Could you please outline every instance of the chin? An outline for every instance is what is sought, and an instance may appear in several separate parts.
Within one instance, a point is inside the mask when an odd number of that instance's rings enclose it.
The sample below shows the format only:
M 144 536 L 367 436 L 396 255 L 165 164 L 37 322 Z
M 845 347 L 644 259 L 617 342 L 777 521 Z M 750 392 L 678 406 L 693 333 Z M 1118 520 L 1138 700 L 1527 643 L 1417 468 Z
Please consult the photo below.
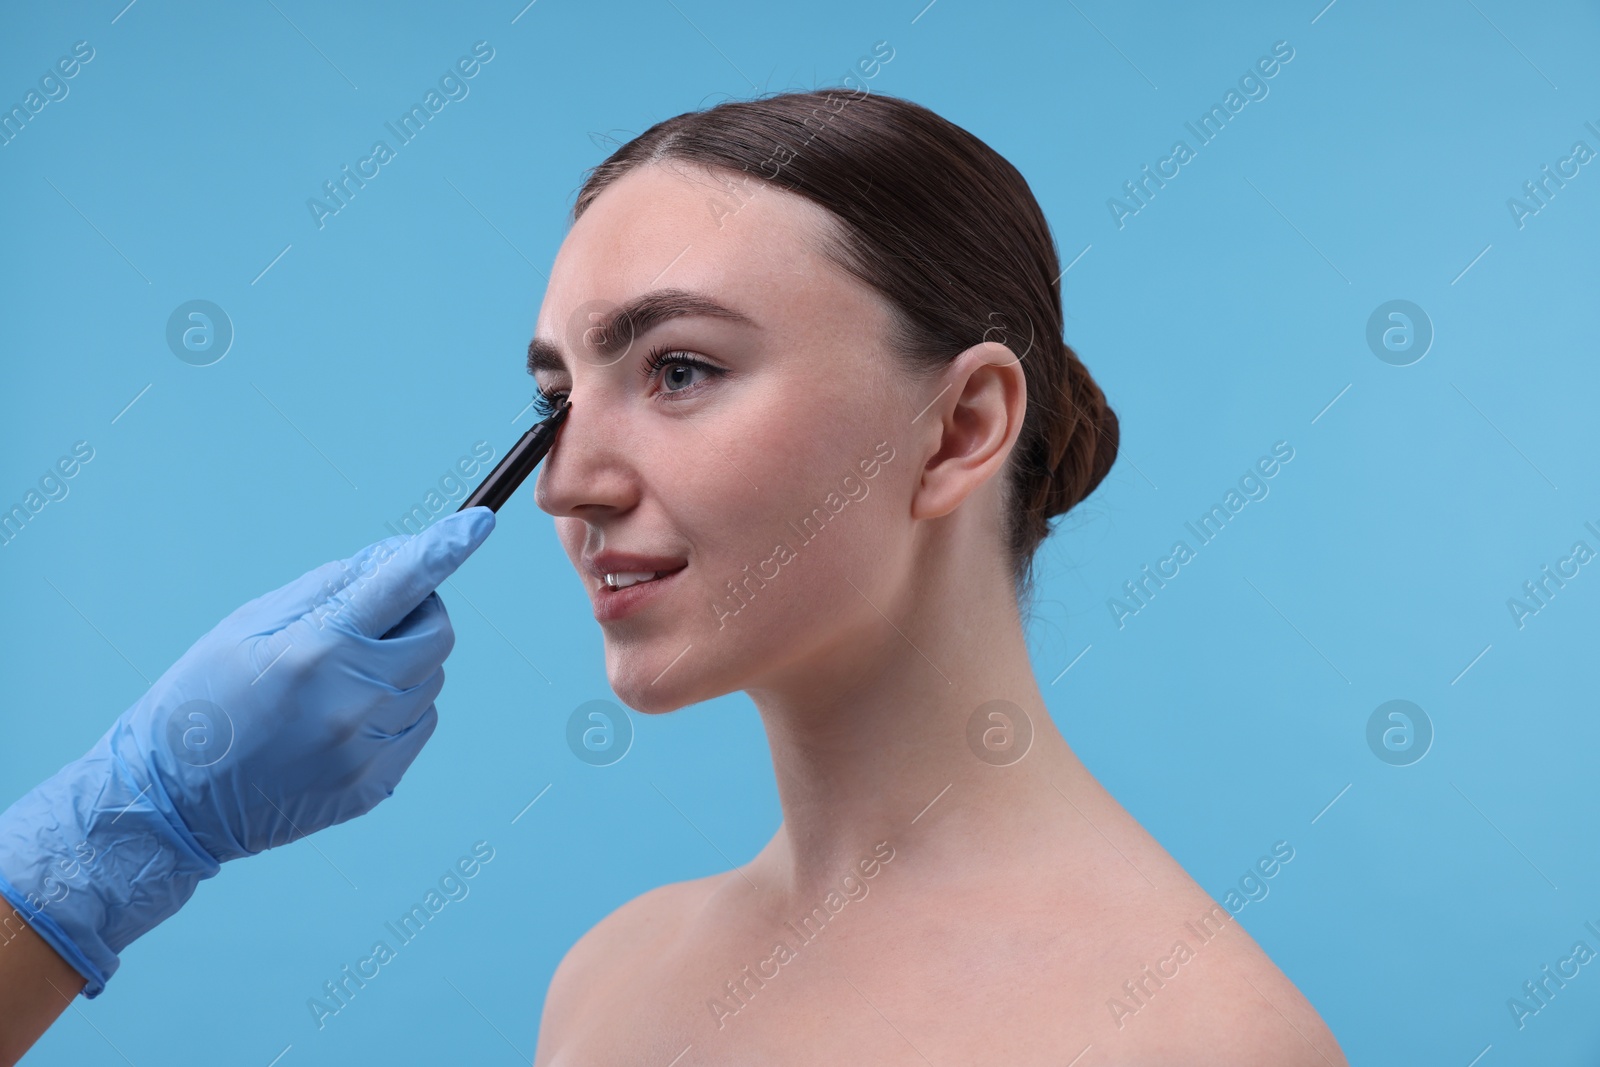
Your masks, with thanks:
M 632 710 L 644 714 L 664 714 L 719 694 L 702 692 L 701 680 L 696 678 L 689 663 L 696 650 L 692 650 L 676 663 L 672 663 L 682 649 L 655 655 L 641 649 L 616 650 L 607 643 L 607 674 L 610 687 L 618 699 Z

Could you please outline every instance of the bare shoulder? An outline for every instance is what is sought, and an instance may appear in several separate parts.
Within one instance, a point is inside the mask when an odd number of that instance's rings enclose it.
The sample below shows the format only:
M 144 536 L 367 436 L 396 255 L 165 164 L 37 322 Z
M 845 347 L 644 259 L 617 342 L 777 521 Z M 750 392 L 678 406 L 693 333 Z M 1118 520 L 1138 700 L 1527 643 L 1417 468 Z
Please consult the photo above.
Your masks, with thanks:
M 1072 1001 L 1088 1008 L 1083 1019 L 1099 1037 L 1083 1063 L 1131 1063 L 1161 1067 L 1347 1067 L 1339 1043 L 1312 1003 L 1239 921 L 1252 919 L 1262 911 L 1231 910 L 1211 897 L 1144 827 L 1091 778 L 1073 804 L 1116 853 L 1057 849 L 1038 869 L 1047 875 L 1030 897 L 1030 914 L 1061 943 L 1073 936 L 1078 951 L 1059 975 Z M 1260 873 L 1268 879 L 1294 856 L 1286 841 L 1261 860 Z M 1078 895 L 1076 908 L 1048 910 L 1061 885 L 1072 885 Z M 1107 861 L 1097 869 L 1084 859 L 1098 853 Z
M 545 1065 L 564 1040 L 570 1024 L 583 1016 L 587 1004 L 596 992 L 610 988 L 617 971 L 633 959 L 653 955 L 672 942 L 725 874 L 662 885 L 627 901 L 598 922 L 571 946 L 554 972 L 544 1001 L 534 1067 Z
M 1171 951 L 1153 957 L 1116 990 L 1105 1006 L 1119 1038 L 1133 1038 L 1145 1063 L 1193 1066 L 1213 1063 L 1223 1067 L 1346 1067 L 1346 1060 L 1332 1032 L 1304 994 L 1225 908 L 1210 901 L 1205 917 L 1185 923 L 1185 932 L 1173 939 Z

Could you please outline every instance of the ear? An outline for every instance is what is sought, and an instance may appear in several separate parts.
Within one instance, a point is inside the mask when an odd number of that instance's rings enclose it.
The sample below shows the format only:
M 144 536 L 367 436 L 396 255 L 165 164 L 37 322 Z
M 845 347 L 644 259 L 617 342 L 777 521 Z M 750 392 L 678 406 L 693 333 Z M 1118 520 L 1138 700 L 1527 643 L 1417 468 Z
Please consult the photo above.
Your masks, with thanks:
M 912 504 L 913 518 L 937 518 L 953 512 L 969 495 L 1002 471 L 1020 432 L 1026 408 L 1026 380 L 1019 360 L 1006 345 L 985 341 L 962 352 L 932 384 L 940 389 L 928 408 L 913 421 L 927 459 Z

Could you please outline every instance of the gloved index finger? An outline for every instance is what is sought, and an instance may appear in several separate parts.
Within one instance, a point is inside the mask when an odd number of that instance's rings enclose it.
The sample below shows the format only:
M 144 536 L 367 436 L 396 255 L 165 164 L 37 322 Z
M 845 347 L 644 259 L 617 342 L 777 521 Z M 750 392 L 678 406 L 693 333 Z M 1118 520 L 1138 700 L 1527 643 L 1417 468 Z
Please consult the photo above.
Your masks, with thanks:
M 487 507 L 476 507 L 444 517 L 416 535 L 402 540 L 390 537 L 357 555 L 354 575 L 347 584 L 308 616 L 319 628 L 335 623 L 346 630 L 377 639 L 398 624 L 465 561 L 495 527 L 495 513 Z

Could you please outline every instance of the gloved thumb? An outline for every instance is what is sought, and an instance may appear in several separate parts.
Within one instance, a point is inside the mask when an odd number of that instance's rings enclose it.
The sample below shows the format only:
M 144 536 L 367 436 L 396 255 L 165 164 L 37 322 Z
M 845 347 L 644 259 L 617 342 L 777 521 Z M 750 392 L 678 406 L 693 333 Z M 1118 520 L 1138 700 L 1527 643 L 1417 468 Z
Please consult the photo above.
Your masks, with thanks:
M 343 629 L 378 639 L 399 623 L 464 562 L 488 536 L 495 524 L 495 513 L 487 507 L 474 507 L 442 518 L 418 534 L 398 543 L 392 538 L 373 546 L 371 551 L 360 554 L 354 578 L 312 613 L 327 621 L 336 621 Z

